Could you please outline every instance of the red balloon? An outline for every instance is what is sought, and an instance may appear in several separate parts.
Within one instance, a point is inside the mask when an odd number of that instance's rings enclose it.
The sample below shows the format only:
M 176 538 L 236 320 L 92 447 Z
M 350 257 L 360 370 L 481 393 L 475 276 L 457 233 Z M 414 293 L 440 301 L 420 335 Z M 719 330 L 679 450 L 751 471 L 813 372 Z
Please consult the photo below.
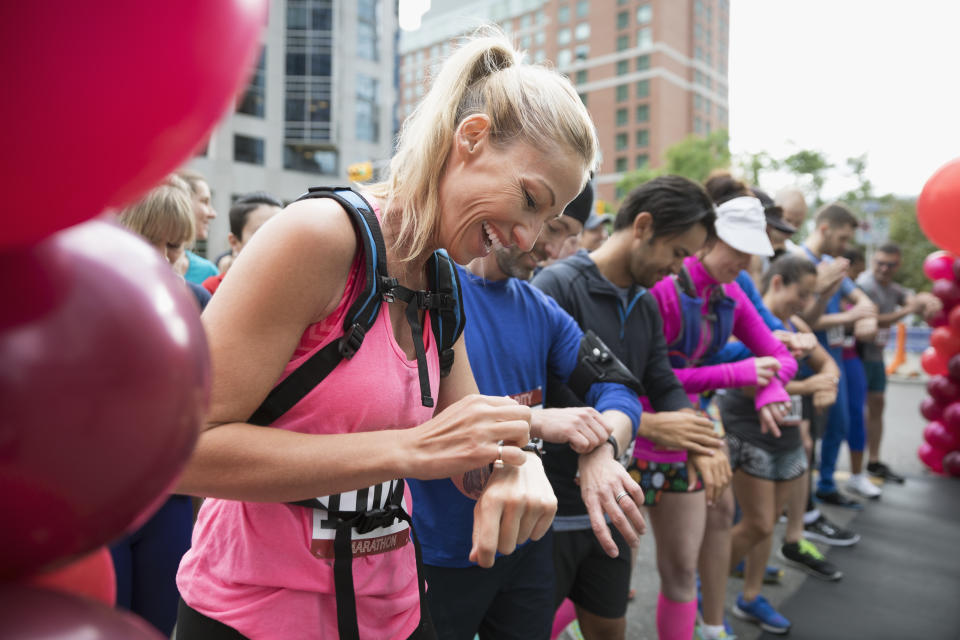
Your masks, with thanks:
M 918 458 L 929 468 L 936 473 L 943 473 L 943 458 L 947 452 L 937 449 L 926 442 L 922 442 L 918 449 Z
M 947 279 L 954 279 L 953 267 L 954 257 L 948 251 L 936 251 L 929 254 L 923 262 L 923 270 L 925 274 L 930 280 Z
M 945 375 L 933 375 L 927 383 L 927 391 L 933 399 L 945 407 L 956 400 L 960 400 L 960 385 Z
M 960 352 L 960 333 L 953 331 L 949 326 L 934 329 L 930 338 L 930 344 L 938 353 L 943 358 L 948 360 L 954 355 Z M 960 308 L 958 306 L 955 310 Z
M 960 451 L 955 451 L 948 453 L 943 457 L 942 464 L 944 472 L 953 477 L 960 477 Z
M 0 616 L 3 640 L 37 640 L 41 639 L 72 640 L 165 640 L 163 636 L 142 619 L 134 615 L 114 609 L 98 602 L 54 591 L 12 584 L 0 586 Z
M 947 317 L 947 323 L 950 328 L 954 331 L 960 334 L 960 306 L 953 308 L 949 313 Z
M 24 584 L 83 596 L 112 606 L 116 604 L 117 587 L 115 569 L 111 554 L 108 548 L 102 547 L 96 551 L 71 562 L 62 567 L 44 571 L 27 579 Z
M 944 375 L 948 374 L 947 361 L 942 355 L 940 355 L 932 346 L 925 349 L 921 356 L 921 366 L 925 372 L 935 376 Z
M 948 452 L 960 449 L 960 436 L 957 436 L 954 432 L 947 429 L 940 421 L 929 422 L 923 433 L 925 441 L 930 444 L 934 448 L 943 452 Z
M 209 355 L 196 301 L 183 282 L 153 248 L 133 234 L 106 222 L 92 221 L 57 234 L 31 248 L 0 253 L 0 317 L 0 470 L 0 513 L 8 514 L 0 528 L 0 578 L 32 572 L 55 560 L 90 551 L 139 526 L 160 506 L 194 447 L 209 396 Z
M 926 420 L 930 421 L 939 420 L 943 415 L 943 407 L 934 399 L 928 396 L 923 399 L 920 405 L 920 413 Z
M 131 202 L 190 157 L 231 104 L 252 68 L 266 14 L 267 0 L 177 0 L 95 3 L 52 0 L 45 2 L 5 2 L 0 5 L 0 59 L 22 63 L 6 65 L 0 121 L 16 124 L 6 128 L 0 168 L 6 184 L 17 186 L 7 194 L 0 246 L 26 245 L 66 227 Z M 70 167 L 51 180 L 52 166 Z M 54 204 L 39 210 L 37 200 Z
M 928 180 L 922 190 L 917 203 L 917 218 L 921 228 L 930 241 L 941 248 L 956 253 L 960 253 L 960 227 L 957 223 L 956 214 L 960 209 L 960 157 L 947 163 L 938 169 Z
M 933 328 L 935 328 L 948 325 L 948 316 L 947 312 L 943 308 L 934 314 L 927 318 L 927 324 Z
M 953 280 L 948 280 L 942 279 L 934 282 L 932 288 L 932 293 L 939 298 L 943 302 L 944 310 L 948 312 L 960 302 L 960 286 Z

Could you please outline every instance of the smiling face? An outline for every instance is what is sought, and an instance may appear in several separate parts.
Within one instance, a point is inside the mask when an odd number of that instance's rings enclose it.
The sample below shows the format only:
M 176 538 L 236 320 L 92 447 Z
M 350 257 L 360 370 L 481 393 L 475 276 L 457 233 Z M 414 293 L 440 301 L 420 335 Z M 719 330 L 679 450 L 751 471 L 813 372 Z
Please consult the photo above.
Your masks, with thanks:
M 516 247 L 525 253 L 532 250 L 544 224 L 549 220 L 558 216 L 581 191 L 585 177 L 585 169 L 581 160 L 571 153 L 555 149 L 544 151 L 533 148 L 530 144 L 520 141 L 501 148 L 493 145 L 489 136 L 489 119 L 484 115 L 474 115 L 465 119 L 459 126 L 439 184 L 441 210 L 438 236 L 439 246 L 446 248 L 456 263 L 465 264 L 475 258 L 485 256 L 496 247 Z
M 764 299 L 769 302 L 769 308 L 778 318 L 785 320 L 806 310 L 813 298 L 816 284 L 816 276 L 812 274 L 803 274 L 799 280 L 788 285 L 784 285 L 781 275 L 776 275 L 771 279 L 769 295 Z
M 194 183 L 192 193 L 193 212 L 195 217 L 196 240 L 204 240 L 208 239 L 209 223 L 217 215 L 212 205 L 210 188 L 205 181 L 200 180 Z
M 703 247 L 707 239 L 707 229 L 701 224 L 693 224 L 682 233 L 665 235 L 653 239 L 652 215 L 643 211 L 635 219 L 633 229 L 635 235 L 630 255 L 629 270 L 631 279 L 638 285 L 649 288 L 665 277 L 679 272 L 685 258 L 696 253 Z
M 547 221 L 531 252 L 523 252 L 518 247 L 508 248 L 495 248 L 494 253 L 497 266 L 502 275 L 525 280 L 530 278 L 538 264 L 547 260 L 555 260 L 561 258 L 565 243 L 571 238 L 577 238 L 582 228 L 582 224 L 577 220 L 568 216 L 563 216 L 559 218 Z
M 710 250 L 701 260 L 704 266 L 713 278 L 724 284 L 733 282 L 741 271 L 746 269 L 750 266 L 751 255 L 734 248 L 722 240 L 718 239 Z

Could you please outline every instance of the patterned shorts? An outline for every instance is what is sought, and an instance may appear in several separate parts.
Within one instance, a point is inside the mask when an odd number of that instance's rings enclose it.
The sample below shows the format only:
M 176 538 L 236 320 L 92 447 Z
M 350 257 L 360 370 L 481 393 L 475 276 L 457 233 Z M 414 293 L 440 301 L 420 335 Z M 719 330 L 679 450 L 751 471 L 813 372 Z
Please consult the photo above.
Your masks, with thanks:
M 628 467 L 628 471 L 631 476 L 642 488 L 644 495 L 644 506 L 654 506 L 658 504 L 664 492 L 670 492 L 683 493 L 689 491 L 689 482 L 687 466 L 687 462 L 657 462 L 633 458 Z M 698 491 L 703 489 L 702 481 L 698 476 L 694 491 Z
M 788 481 L 802 476 L 808 466 L 808 461 L 806 453 L 802 445 L 785 451 L 770 452 L 742 439 L 736 435 L 728 432 L 726 436 L 731 467 L 734 471 L 738 469 L 749 475 L 762 479 L 778 482 Z

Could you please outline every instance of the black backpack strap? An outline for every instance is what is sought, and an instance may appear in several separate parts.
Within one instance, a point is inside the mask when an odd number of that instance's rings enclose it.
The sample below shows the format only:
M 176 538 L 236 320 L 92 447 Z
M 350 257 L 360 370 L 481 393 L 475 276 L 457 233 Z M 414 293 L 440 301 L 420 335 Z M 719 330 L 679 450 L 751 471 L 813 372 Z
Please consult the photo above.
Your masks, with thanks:
M 357 299 L 350 307 L 343 323 L 344 335 L 321 349 L 274 387 L 248 421 L 256 425 L 265 426 L 270 424 L 299 402 L 345 358 L 350 358 L 359 349 L 366 333 L 375 321 L 382 301 L 381 292 L 389 281 L 386 268 L 386 252 L 378 220 L 371 206 L 362 196 L 346 187 L 314 187 L 296 200 L 325 197 L 334 199 L 347 211 L 354 226 L 363 249 L 365 264 L 365 285 Z
M 431 322 L 440 355 L 440 373 L 443 378 L 449 374 L 454 361 L 453 347 L 463 331 L 465 322 L 461 285 L 456 265 L 444 249 L 434 252 L 428 263 L 428 276 L 430 280 L 430 288 L 442 296 L 442 306 L 435 312 L 431 314 Z

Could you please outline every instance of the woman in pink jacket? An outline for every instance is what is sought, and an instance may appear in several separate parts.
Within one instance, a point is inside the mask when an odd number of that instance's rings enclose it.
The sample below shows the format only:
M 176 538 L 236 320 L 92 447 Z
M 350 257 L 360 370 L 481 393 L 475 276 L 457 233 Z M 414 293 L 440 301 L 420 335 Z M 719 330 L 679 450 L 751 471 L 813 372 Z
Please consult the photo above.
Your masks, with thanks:
M 699 256 L 686 258 L 682 272 L 661 281 L 650 290 L 662 312 L 664 333 L 674 371 L 696 405 L 699 393 L 734 387 L 757 386 L 756 406 L 763 428 L 779 435 L 778 424 L 790 399 L 783 387 L 795 374 L 798 365 L 789 352 L 770 331 L 734 280 L 747 267 L 752 255 L 771 256 L 773 251 L 765 231 L 766 223 L 762 205 L 755 197 L 736 197 L 720 204 L 717 209 L 717 241 Z M 722 637 L 724 594 L 729 560 L 733 499 L 727 487 L 732 473 L 725 453 L 707 456 L 660 450 L 651 442 L 639 437 L 634 448 L 634 467 L 642 475 L 658 474 L 669 483 L 672 470 L 688 465 L 689 489 L 700 488 L 694 472 L 698 472 L 706 489 L 706 501 L 697 493 L 662 492 L 658 509 L 650 511 L 650 520 L 655 534 L 663 594 L 672 609 L 676 633 L 665 637 L 690 638 L 696 617 L 695 572 L 699 569 L 702 584 L 704 625 L 700 634 L 706 637 Z M 733 336 L 740 339 L 757 357 L 735 363 L 701 366 Z

